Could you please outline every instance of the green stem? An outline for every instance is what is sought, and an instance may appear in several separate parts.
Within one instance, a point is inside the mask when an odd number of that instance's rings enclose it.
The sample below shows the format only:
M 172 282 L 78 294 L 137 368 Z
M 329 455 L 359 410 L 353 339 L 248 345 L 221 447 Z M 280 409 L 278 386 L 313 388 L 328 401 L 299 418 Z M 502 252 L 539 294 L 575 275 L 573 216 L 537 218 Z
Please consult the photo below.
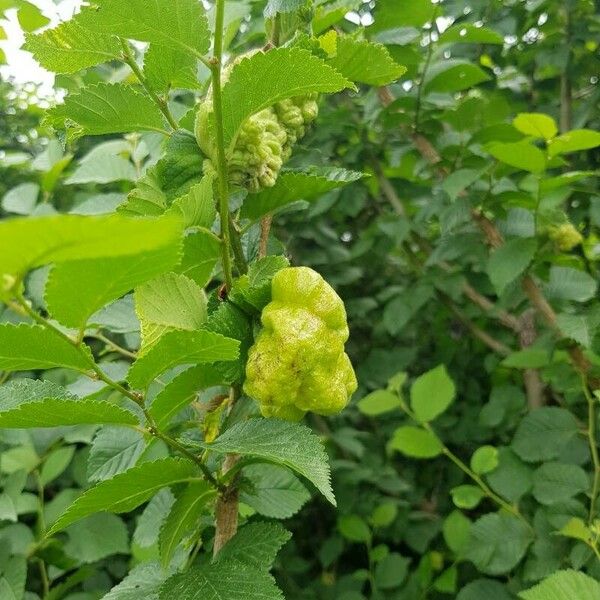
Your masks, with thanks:
M 38 495 L 38 543 L 44 539 L 46 528 L 44 513 L 44 488 L 41 481 L 39 471 L 36 469 L 33 474 L 35 479 Z M 42 558 L 38 558 L 38 564 L 43 593 L 41 598 L 45 598 L 48 596 L 50 589 L 50 583 L 45 562 Z
M 596 502 L 600 488 L 600 461 L 597 444 L 596 435 L 596 424 L 595 401 L 590 393 L 584 373 L 580 373 L 582 383 L 582 387 L 588 404 L 588 415 L 587 436 L 594 469 L 594 473 L 589 510 L 589 524 L 593 522 L 596 510 L 595 508 Z
M 230 250 L 231 246 L 229 224 L 229 206 L 228 202 L 229 194 L 224 136 L 221 80 L 223 45 L 223 33 L 225 0 L 217 0 L 216 5 L 215 32 L 213 57 L 210 63 L 212 82 L 212 95 L 215 124 L 218 180 L 217 184 L 218 192 L 218 204 L 221 227 L 221 236 L 222 244 L 221 248 L 223 272 L 226 289 L 230 291 L 233 281 Z
M 165 100 L 157 95 L 157 94 L 149 84 L 138 65 L 132 52 L 129 44 L 125 39 L 120 39 L 121 45 L 123 49 L 123 53 L 122 57 L 125 63 L 129 66 L 144 89 L 156 104 L 163 114 L 174 131 L 178 129 L 178 124 L 171 113 Z
M 233 250 L 234 258 L 237 270 L 240 275 L 246 274 L 248 270 L 248 266 L 242 245 L 239 231 L 233 219 L 230 214 L 229 224 L 231 244 Z
M 421 75 L 417 91 L 414 126 L 415 133 L 419 131 L 421 107 L 422 103 L 422 94 L 425 81 L 430 65 L 433 53 L 434 43 L 431 35 L 434 29 L 436 19 L 438 11 L 438 5 L 436 4 L 433 10 L 431 21 L 431 27 L 429 37 L 429 41 L 425 63 Z

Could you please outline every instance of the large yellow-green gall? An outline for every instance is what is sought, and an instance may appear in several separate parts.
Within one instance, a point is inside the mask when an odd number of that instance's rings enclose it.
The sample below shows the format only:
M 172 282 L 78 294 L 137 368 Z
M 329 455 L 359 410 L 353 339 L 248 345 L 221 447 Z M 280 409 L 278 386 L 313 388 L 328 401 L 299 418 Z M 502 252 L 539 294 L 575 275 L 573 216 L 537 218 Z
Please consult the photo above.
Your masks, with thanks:
M 308 411 L 328 415 L 340 412 L 347 404 L 357 385 L 356 376 L 344 348 L 349 335 L 344 304 L 332 287 L 315 271 L 306 267 L 291 267 L 279 270 L 272 280 L 272 300 L 263 310 L 261 317 L 262 328 L 249 352 L 246 370 L 245 393 L 257 401 L 264 416 L 298 421 Z
M 557 246 L 562 251 L 570 251 L 583 241 L 583 237 L 579 231 L 575 227 L 572 223 L 569 222 L 549 227 L 548 232 L 550 238 Z

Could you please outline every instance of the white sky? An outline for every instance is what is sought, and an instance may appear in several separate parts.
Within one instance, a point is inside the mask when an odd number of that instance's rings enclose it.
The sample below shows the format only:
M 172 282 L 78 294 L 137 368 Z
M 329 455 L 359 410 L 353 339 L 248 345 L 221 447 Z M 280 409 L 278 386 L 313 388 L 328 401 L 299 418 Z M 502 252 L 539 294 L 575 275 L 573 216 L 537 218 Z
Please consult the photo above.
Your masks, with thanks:
M 10 77 L 20 83 L 32 82 L 41 84 L 40 95 L 44 96 L 53 94 L 54 74 L 51 73 L 39 66 L 29 53 L 19 49 L 24 41 L 24 35 L 18 23 L 15 10 L 8 10 L 6 20 L 0 19 L 0 25 L 5 29 L 7 40 L 0 40 L 0 46 L 6 54 L 7 64 L 0 66 L 0 73 L 4 79 Z M 52 20 L 49 26 L 55 26 L 59 21 L 68 19 L 74 13 L 76 8 L 81 4 L 82 0 L 63 0 L 58 6 L 51 0 L 28 0 L 39 7 L 45 16 Z

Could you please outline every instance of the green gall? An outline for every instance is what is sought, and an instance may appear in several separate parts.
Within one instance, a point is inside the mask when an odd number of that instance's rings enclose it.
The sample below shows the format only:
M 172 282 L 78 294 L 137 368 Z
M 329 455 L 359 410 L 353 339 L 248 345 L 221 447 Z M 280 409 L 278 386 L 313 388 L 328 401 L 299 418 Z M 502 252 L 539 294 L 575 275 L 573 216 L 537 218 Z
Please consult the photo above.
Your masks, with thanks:
M 578 245 L 582 243 L 583 237 L 573 224 L 569 223 L 566 223 L 549 227 L 548 234 L 550 238 L 557 246 L 562 251 L 570 251 Z
M 323 415 L 337 414 L 346 406 L 357 385 L 355 373 L 343 346 L 349 335 L 344 304 L 332 287 L 315 271 L 307 267 L 290 267 L 278 271 L 272 281 L 272 300 L 263 310 L 261 317 L 263 327 L 249 351 L 244 388 L 245 393 L 257 401 L 264 416 L 299 421 L 308 410 Z

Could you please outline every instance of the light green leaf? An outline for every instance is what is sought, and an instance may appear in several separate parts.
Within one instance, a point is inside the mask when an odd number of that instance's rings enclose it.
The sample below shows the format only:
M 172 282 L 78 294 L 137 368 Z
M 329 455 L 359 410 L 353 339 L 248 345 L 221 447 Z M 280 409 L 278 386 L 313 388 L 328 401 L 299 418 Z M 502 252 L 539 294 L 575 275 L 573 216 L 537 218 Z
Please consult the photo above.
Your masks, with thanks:
M 384 45 L 363 40 L 358 40 L 348 36 L 338 36 L 336 42 L 336 51 L 334 56 L 327 61 L 330 65 L 349 80 L 375 86 L 387 85 L 399 79 L 406 71 L 405 67 L 396 63 Z
M 268 572 L 282 546 L 291 538 L 291 534 L 278 523 L 256 522 L 242 527 L 237 533 L 221 550 L 217 556 L 217 562 L 223 562 L 236 561 L 259 571 Z
M 329 191 L 342 187 L 347 184 L 357 181 L 363 177 L 362 173 L 337 168 L 333 169 L 314 169 L 309 172 L 291 171 L 285 171 L 280 174 L 274 186 L 270 188 L 266 188 L 255 194 L 250 194 L 246 199 L 242 207 L 241 217 L 256 220 L 265 215 L 276 211 L 293 202 L 301 200 L 309 202 L 318 198 Z
M 353 514 L 340 516 L 338 519 L 337 527 L 343 537 L 351 541 L 367 543 L 371 540 L 371 530 L 367 524 L 359 515 Z
M 203 177 L 200 183 L 193 185 L 186 194 L 174 201 L 170 212 L 178 212 L 181 216 L 184 223 L 184 228 L 198 226 L 210 229 L 216 217 L 216 209 L 213 194 L 213 178 L 207 175 Z
M 139 92 L 130 85 L 101 83 L 83 88 L 78 94 L 71 94 L 66 97 L 64 103 L 51 108 L 47 113 L 45 122 L 55 128 L 65 128 L 67 132 L 67 139 L 73 141 L 84 135 L 95 135 L 144 131 L 153 131 L 167 134 L 164 117 L 150 97 Z
M 458 508 L 467 509 L 472 509 L 476 507 L 484 497 L 484 493 L 479 487 L 472 485 L 461 485 L 451 489 L 451 494 L 453 502 Z
M 207 316 L 207 302 L 205 293 L 195 282 L 183 275 L 172 273 L 166 273 L 147 282 L 137 288 L 134 292 L 136 312 L 141 324 L 142 342 L 142 352 L 146 352 L 158 339 L 168 331 L 181 330 L 193 331 L 199 329 L 205 321 Z
M 444 519 L 443 530 L 443 536 L 447 545 L 455 554 L 460 555 L 465 548 L 469 538 L 470 533 L 471 521 L 460 511 L 454 510 Z
M 134 466 L 147 445 L 141 433 L 135 430 L 123 427 L 102 427 L 95 436 L 90 449 L 87 464 L 87 479 L 91 482 L 99 481 L 111 478 L 117 474 L 125 471 Z
M 148 42 L 180 50 L 198 56 L 202 56 L 209 50 L 210 38 L 207 18 L 202 3 L 195 0 L 159 0 L 149 3 L 145 0 L 130 0 L 124 3 L 120 0 L 94 0 L 100 9 L 89 20 L 87 24 L 90 29 L 131 39 Z
M 201 446 L 215 452 L 240 454 L 244 456 L 253 456 L 268 462 L 285 466 L 300 474 L 313 483 L 318 490 L 334 505 L 336 504 L 330 481 L 330 470 L 326 453 L 318 437 L 313 434 L 309 428 L 301 424 L 282 421 L 274 419 L 252 419 L 234 425 L 217 438 L 212 444 L 202 443 Z
M 277 588 L 273 579 L 268 573 L 248 566 L 236 561 L 218 561 L 218 562 L 188 569 L 186 572 L 174 575 L 161 586 L 159 600 L 171 600 L 175 597 L 179 600 L 196 600 L 203 598 L 214 600 L 284 600 L 281 591 Z
M 506 367 L 512 368 L 529 369 L 537 369 L 551 364 L 552 358 L 548 351 L 548 350 L 533 348 L 525 348 L 525 349 L 518 351 L 512 353 L 503 360 L 501 364 Z
M 128 529 L 122 519 L 113 514 L 99 513 L 88 517 L 83 520 L 73 524 L 67 528 L 66 532 L 69 538 L 65 545 L 65 552 L 79 562 L 90 563 L 98 561 L 115 554 L 127 554 L 129 550 Z
M 538 173 L 544 170 L 546 166 L 546 159 L 543 152 L 527 140 L 516 142 L 493 142 L 485 146 L 485 150 L 498 160 L 513 167 L 535 173 Z
M 569 538 L 578 539 L 588 543 L 592 541 L 594 535 L 590 529 L 581 518 L 573 517 L 560 529 L 559 534 Z
M 75 446 L 65 446 L 56 449 L 49 453 L 44 460 L 40 473 L 39 479 L 41 484 L 45 486 L 52 481 L 61 475 L 68 466 L 72 459 L 75 451 Z M 0 411 L 0 418 L 2 414 Z
M 85 352 L 79 352 L 77 348 L 55 332 L 40 325 L 15 324 L 3 323 L 0 327 L 0 369 L 8 371 L 19 371 L 60 367 L 69 368 L 86 373 L 90 368 L 91 354 L 86 346 L 82 346 Z M 84 358 L 86 353 L 89 359 Z
M 258 465 L 249 465 L 243 469 L 243 476 L 249 480 L 250 485 L 241 490 L 240 500 L 250 506 L 260 514 L 270 518 L 281 519 L 286 519 L 297 513 L 310 498 L 310 494 L 304 485 L 286 468 L 269 464 L 260 464 Z
M 590 299 L 595 295 L 598 285 L 594 278 L 584 271 L 568 267 L 552 266 L 550 269 L 550 275 L 548 285 L 544 288 L 548 297 L 563 300 L 571 300 L 579 302 L 585 302 Z
M 204 481 L 189 483 L 183 492 L 179 495 L 161 529 L 159 538 L 161 561 L 164 567 L 168 566 L 178 545 L 191 528 L 197 525 L 197 521 L 209 502 L 215 497 L 217 491 Z
M 334 0 L 324 3 L 318 2 L 315 9 L 312 24 L 313 33 L 317 35 L 342 20 L 349 11 L 356 10 L 362 4 L 361 0 Z
M 494 446 L 486 445 L 478 448 L 473 454 L 470 462 L 471 470 L 479 475 L 488 473 L 497 468 L 499 463 L 498 451 Z
M 102 597 L 102 600 L 159 600 L 158 591 L 160 586 L 167 576 L 162 570 L 159 564 L 151 562 L 145 562 L 134 567 L 124 579 L 116 586 L 111 589 L 109 593 Z
M 425 93 L 451 93 L 463 90 L 474 86 L 478 84 L 491 79 L 489 75 L 475 64 L 461 60 L 455 59 L 450 59 L 439 62 L 429 70 L 429 75 L 424 87 Z
M 442 453 L 443 448 L 439 440 L 430 432 L 420 428 L 411 426 L 400 426 L 394 433 L 389 443 L 389 447 L 394 450 L 397 450 L 410 457 L 423 459 L 435 457 Z
M 577 419 L 566 409 L 555 407 L 542 407 L 526 415 L 520 423 L 513 439 L 512 448 L 523 460 L 530 462 L 544 461 L 559 457 L 565 447 L 578 433 Z
M 80 14 L 54 28 L 35 35 L 27 34 L 24 49 L 32 53 L 35 59 L 45 68 L 56 73 L 73 73 L 85 68 L 93 66 L 119 58 L 122 51 L 118 38 L 114 35 L 95 32 L 85 28 L 81 23 L 86 17 L 86 13 L 95 12 L 91 9 L 84 8 Z
M 583 573 L 572 570 L 563 570 L 552 574 L 542 582 L 526 591 L 520 592 L 519 597 L 525 600 L 596 600 L 600 597 L 600 583 L 594 579 Z
M 314 92 L 329 93 L 355 87 L 322 60 L 306 50 L 298 48 L 276 48 L 266 52 L 260 52 L 242 60 L 232 69 L 228 82 L 223 87 L 223 106 L 224 118 L 223 122 L 225 146 L 229 148 L 235 140 L 239 128 L 248 117 L 280 100 Z M 260 87 L 253 84 L 257 81 L 261 81 Z M 246 93 L 250 89 L 254 90 L 252 94 Z
M 580 467 L 576 465 L 556 462 L 548 462 L 539 467 L 533 474 L 533 496 L 542 504 L 549 505 L 564 502 L 576 495 L 583 492 L 588 489 L 589 485 L 588 477 L 585 471 Z
M 144 463 L 97 485 L 85 491 L 58 519 L 52 526 L 46 535 L 51 536 L 73 523 L 85 517 L 98 512 L 109 512 L 116 513 L 127 512 L 132 510 L 147 500 L 160 489 L 177 483 L 194 480 L 197 472 L 196 466 L 190 461 L 172 458 L 163 459 Z
M 481 171 L 473 169 L 458 169 L 449 174 L 443 182 L 441 187 L 449 195 L 452 200 L 454 200 L 467 188 L 476 181 L 481 178 Z
M 492 575 L 499 575 L 508 572 L 520 562 L 532 540 L 532 533 L 525 523 L 515 517 L 504 514 L 487 514 L 477 520 L 471 527 L 471 536 L 466 551 L 466 557 L 473 562 L 480 572 Z
M 548 146 L 548 150 L 550 157 L 593 148 L 600 146 L 600 132 L 587 129 L 580 129 L 571 131 L 554 138 Z
M 183 364 L 191 364 L 210 363 L 221 361 L 235 360 L 238 355 L 239 341 L 206 330 L 190 331 L 180 331 L 176 330 L 164 334 L 158 341 L 133 363 L 129 371 L 127 379 L 134 388 L 146 388 L 156 376 L 173 367 Z
M 76 328 L 82 328 L 90 317 L 107 304 L 138 286 L 175 266 L 180 261 L 180 238 L 174 237 L 170 243 L 154 251 L 149 251 L 132 256 L 102 259 L 95 259 L 62 263 L 54 266 L 50 273 L 45 292 L 45 298 L 50 314 L 64 325 Z
M 362 398 L 358 403 L 358 407 L 361 413 L 370 416 L 378 416 L 395 410 L 401 406 L 401 402 L 397 394 L 391 392 L 386 390 L 377 390 Z
M 85 158 L 81 160 L 78 166 L 72 174 L 66 179 L 65 184 L 72 185 L 88 183 L 110 183 L 116 181 L 135 181 L 137 178 L 137 172 L 132 162 L 125 157 L 108 152 L 91 151 Z
M 50 19 L 45 16 L 37 6 L 25 0 L 20 0 L 17 5 L 19 8 L 17 15 L 18 20 L 20 25 L 25 32 L 31 32 L 40 28 L 46 25 L 50 22 Z
M 37 204 L 40 188 L 38 184 L 30 182 L 17 185 L 6 192 L 2 199 L 2 208 L 7 212 L 22 215 L 28 215 L 32 213 Z
M 532 238 L 519 238 L 509 240 L 497 249 L 493 251 L 488 261 L 486 270 L 498 294 L 501 294 L 509 283 L 513 281 L 524 272 L 533 259 L 537 249 L 537 241 Z
M 380 31 L 398 27 L 414 26 L 419 28 L 435 16 L 434 7 L 430 0 L 413 0 L 409 3 L 398 3 L 397 0 L 378 0 L 375 12 L 375 22 L 373 26 L 374 31 Z
M 418 420 L 425 423 L 434 420 L 448 408 L 454 400 L 456 392 L 455 386 L 448 374 L 445 365 L 442 364 L 437 367 L 418 377 L 413 384 L 411 390 L 411 406 Z
M 149 411 L 159 428 L 167 427 L 173 417 L 196 398 L 200 390 L 219 385 L 223 379 L 221 373 L 210 365 L 201 365 L 187 369 L 178 375 L 159 392 L 152 402 Z
M 184 247 L 183 256 L 180 264 L 176 270 L 180 273 L 195 281 L 201 287 L 206 286 L 210 280 L 216 264 L 220 256 L 220 240 L 214 236 L 207 232 L 199 231 L 186 236 L 184 240 Z
M 546 140 L 550 140 L 556 136 L 558 129 L 555 120 L 551 117 L 542 113 L 519 113 L 513 120 L 513 126 L 518 130 L 526 135 Z
M 450 27 L 439 37 L 439 44 L 454 43 L 463 43 L 486 44 L 502 45 L 504 42 L 503 36 L 492 29 L 485 27 L 478 27 L 469 23 L 461 23 Z
M 279 13 L 290 13 L 295 12 L 307 5 L 307 0 L 268 0 L 267 4 L 264 10 L 264 18 L 274 18 Z
M 154 90 L 165 92 L 176 88 L 195 89 L 200 87 L 197 76 L 197 58 L 192 54 L 180 48 L 172 48 L 151 43 L 144 56 L 144 74 L 149 84 Z
M 561 313 L 557 315 L 557 326 L 564 337 L 572 339 L 582 346 L 588 348 L 592 346 L 593 337 L 595 333 L 595 327 L 585 315 L 579 315 L 573 314 Z
M 181 220 L 173 216 L 158 218 L 134 218 L 117 215 L 95 216 L 65 215 L 53 215 L 51 216 L 8 219 L 0 222 L 0 272 L 21 276 L 36 267 L 51 263 L 104 257 L 129 256 L 156 249 L 170 244 L 181 235 Z

